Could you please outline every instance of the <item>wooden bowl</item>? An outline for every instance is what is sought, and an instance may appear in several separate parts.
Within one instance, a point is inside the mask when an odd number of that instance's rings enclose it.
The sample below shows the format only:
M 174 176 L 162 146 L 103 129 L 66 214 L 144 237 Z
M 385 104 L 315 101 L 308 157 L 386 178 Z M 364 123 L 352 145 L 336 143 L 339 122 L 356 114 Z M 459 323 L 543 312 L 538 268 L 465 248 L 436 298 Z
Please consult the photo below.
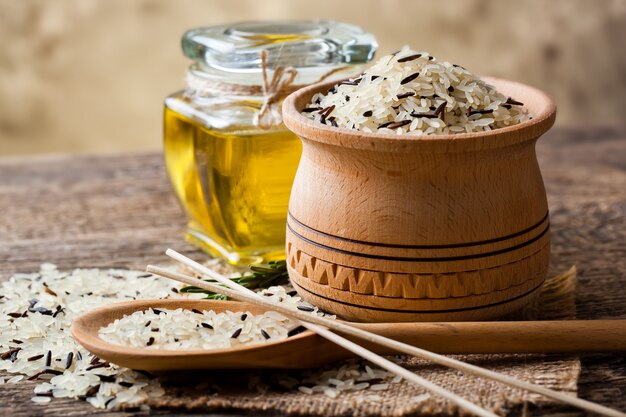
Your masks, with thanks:
M 486 77 L 498 90 L 523 102 L 533 115 L 531 120 L 517 125 L 487 132 L 447 135 L 416 136 L 362 132 L 323 125 L 300 114 L 314 93 L 328 90 L 334 83 L 317 84 L 292 93 L 283 103 L 284 123 L 302 139 L 303 151 L 290 198 L 286 249 L 290 278 L 301 296 L 306 300 L 345 319 L 356 321 L 461 321 L 490 319 L 512 312 L 527 303 L 545 281 L 549 258 L 549 217 L 545 190 L 535 153 L 535 141 L 553 125 L 556 111 L 554 103 L 545 93 L 523 84 Z

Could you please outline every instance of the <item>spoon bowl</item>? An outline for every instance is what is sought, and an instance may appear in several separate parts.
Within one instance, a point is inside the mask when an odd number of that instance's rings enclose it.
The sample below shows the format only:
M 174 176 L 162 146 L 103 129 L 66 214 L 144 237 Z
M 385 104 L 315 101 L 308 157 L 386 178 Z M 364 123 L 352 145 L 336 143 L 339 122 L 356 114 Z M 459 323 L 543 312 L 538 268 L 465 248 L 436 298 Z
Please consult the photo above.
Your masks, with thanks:
M 162 299 L 158 300 L 139 300 L 117 303 L 98 308 L 75 319 L 71 328 L 74 339 L 89 351 L 103 360 L 128 368 L 151 371 L 166 371 L 200 369 L 294 369 L 313 368 L 354 356 L 355 355 L 308 330 L 286 339 L 219 349 L 173 350 L 138 348 L 108 343 L 99 337 L 99 330 L 110 323 L 134 312 L 154 308 L 165 309 L 212 310 L 216 312 L 237 311 L 261 314 L 269 310 L 249 303 L 230 301 L 178 299 Z M 526 321 L 419 323 L 349 323 L 374 333 L 439 353 L 547 353 L 626 351 L 626 320 L 568 320 L 564 321 Z M 390 349 L 348 337 L 378 354 L 394 354 Z
M 186 309 L 211 310 L 219 313 L 229 311 L 247 311 L 253 314 L 262 314 L 267 310 L 251 304 L 232 301 L 208 300 L 164 299 L 121 302 L 102 307 L 80 316 L 72 324 L 71 331 L 75 340 L 92 353 L 102 359 L 128 368 L 155 371 L 199 369 L 293 368 L 316 366 L 320 362 L 313 360 L 299 367 L 302 362 L 301 350 L 306 350 L 311 338 L 314 334 L 308 330 L 289 338 L 289 345 L 282 340 L 211 350 L 196 349 L 183 351 L 141 348 L 117 345 L 107 342 L 99 337 L 99 330 L 114 321 L 132 313 L 153 308 L 174 310 L 180 308 Z

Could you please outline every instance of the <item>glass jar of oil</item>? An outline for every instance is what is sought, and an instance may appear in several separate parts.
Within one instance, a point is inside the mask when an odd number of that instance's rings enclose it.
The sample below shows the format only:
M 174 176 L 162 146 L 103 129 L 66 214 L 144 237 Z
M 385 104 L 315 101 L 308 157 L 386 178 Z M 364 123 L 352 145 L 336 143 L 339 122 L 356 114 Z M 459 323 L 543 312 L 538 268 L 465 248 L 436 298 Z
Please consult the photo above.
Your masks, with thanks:
M 249 22 L 189 30 L 182 38 L 183 53 L 194 62 L 187 71 L 187 88 L 166 98 L 164 108 L 164 149 L 167 170 L 175 192 L 188 217 L 187 240 L 214 256 L 218 256 L 233 264 L 245 264 L 283 259 L 288 200 L 301 153 L 300 140 L 283 126 L 280 114 L 280 102 L 285 95 L 297 88 L 323 79 L 328 80 L 354 76 L 372 59 L 378 44 L 372 35 L 355 26 L 329 21 L 305 21 L 301 22 Z

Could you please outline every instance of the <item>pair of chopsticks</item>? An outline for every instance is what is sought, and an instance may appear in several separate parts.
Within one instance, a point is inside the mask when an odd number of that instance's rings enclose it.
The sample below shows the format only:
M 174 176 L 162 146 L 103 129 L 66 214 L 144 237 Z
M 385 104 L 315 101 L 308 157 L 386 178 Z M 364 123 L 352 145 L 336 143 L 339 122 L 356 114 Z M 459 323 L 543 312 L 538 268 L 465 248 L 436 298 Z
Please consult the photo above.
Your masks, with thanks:
M 226 287 L 212 283 L 187 275 L 150 265 L 146 268 L 148 272 L 211 291 L 223 294 L 231 298 L 267 308 L 299 321 L 301 325 L 327 339 L 386 370 L 447 399 L 464 410 L 476 415 L 494 417 L 495 414 L 441 387 L 337 334 L 330 331 L 330 329 L 410 355 L 429 360 L 435 363 L 496 381 L 545 396 L 585 410 L 612 417 L 626 417 L 625 413 L 591 402 L 489 370 L 375 334 L 339 321 L 301 311 L 294 307 L 283 305 L 269 300 L 171 249 L 167 249 L 166 254 L 178 262 L 190 268 L 201 276 L 218 282 Z

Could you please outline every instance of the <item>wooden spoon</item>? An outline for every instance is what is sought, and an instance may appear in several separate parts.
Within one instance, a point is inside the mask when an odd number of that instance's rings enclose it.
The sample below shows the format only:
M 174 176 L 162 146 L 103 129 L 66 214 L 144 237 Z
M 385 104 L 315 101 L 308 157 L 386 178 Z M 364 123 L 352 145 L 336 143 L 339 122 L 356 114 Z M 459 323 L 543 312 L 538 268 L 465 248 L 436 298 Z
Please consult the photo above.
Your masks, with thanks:
M 71 329 L 74 339 L 92 353 L 104 360 L 129 368 L 156 371 L 199 369 L 225 369 L 272 368 L 289 369 L 318 367 L 324 364 L 352 357 L 351 353 L 309 331 L 304 332 L 284 340 L 236 347 L 228 349 L 178 351 L 127 347 L 111 344 L 99 338 L 98 330 L 115 320 L 136 311 L 150 308 L 173 309 L 177 308 L 222 311 L 247 311 L 254 314 L 261 314 L 268 309 L 246 303 L 232 301 L 169 299 L 165 300 L 141 300 L 118 303 L 96 309 L 75 319 Z M 567 320 L 563 321 L 419 323 L 350 323 L 353 325 L 381 335 L 439 353 L 546 353 L 626 351 L 626 320 Z M 359 341 L 363 346 L 380 354 L 394 354 L 391 350 L 379 346 Z

